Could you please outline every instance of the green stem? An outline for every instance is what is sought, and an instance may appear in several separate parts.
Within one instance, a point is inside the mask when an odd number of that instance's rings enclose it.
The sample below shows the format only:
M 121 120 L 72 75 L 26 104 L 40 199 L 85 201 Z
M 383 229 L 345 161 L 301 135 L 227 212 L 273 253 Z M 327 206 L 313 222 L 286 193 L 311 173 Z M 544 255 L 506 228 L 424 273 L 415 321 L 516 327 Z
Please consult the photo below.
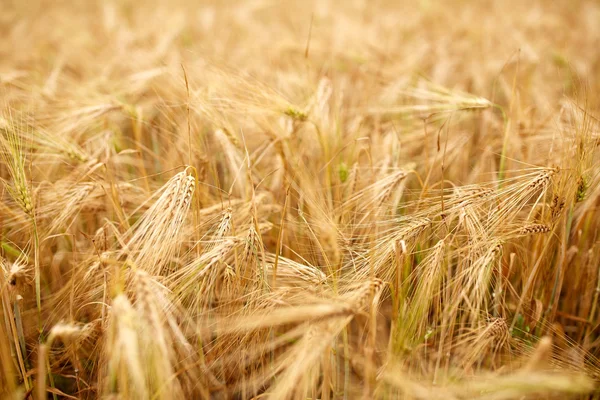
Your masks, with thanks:
M 34 266 L 35 280 L 36 302 L 38 313 L 38 328 L 41 341 L 41 337 L 43 329 L 41 313 L 41 282 L 39 256 L 39 239 L 37 225 L 35 217 L 33 213 L 32 217 L 34 245 Z
M 504 124 L 504 134 L 502 152 L 501 152 L 499 169 L 498 178 L 499 180 L 498 189 L 500 189 L 502 185 L 502 181 L 504 180 L 505 176 L 506 153 L 507 149 L 509 128 L 510 128 L 509 124 L 510 122 L 503 108 L 499 105 L 495 105 L 496 108 L 499 109 L 502 115 Z

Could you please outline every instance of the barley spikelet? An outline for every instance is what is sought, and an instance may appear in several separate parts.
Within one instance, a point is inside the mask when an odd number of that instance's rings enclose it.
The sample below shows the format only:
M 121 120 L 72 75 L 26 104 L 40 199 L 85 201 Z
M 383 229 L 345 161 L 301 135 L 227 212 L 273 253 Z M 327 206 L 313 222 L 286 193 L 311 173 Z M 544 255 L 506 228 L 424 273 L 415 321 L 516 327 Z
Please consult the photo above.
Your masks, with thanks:
M 488 361 L 493 361 L 494 356 L 502 349 L 508 345 L 510 340 L 509 326 L 504 318 L 489 318 L 486 324 L 479 327 L 465 334 L 465 338 L 461 338 L 455 345 L 459 351 L 463 368 L 468 370 L 477 362 L 483 360 L 483 354 L 487 354 L 490 356 Z
M 261 268 L 258 262 L 259 254 L 260 238 L 253 224 L 251 225 L 246 236 L 244 248 L 242 255 L 240 269 L 240 277 L 243 281 L 241 285 L 246 286 L 248 282 L 252 282 L 254 287 L 258 288 L 265 279 L 264 272 Z
M 412 345 L 419 340 L 425 332 L 426 326 L 432 321 L 436 320 L 435 312 L 439 312 L 439 304 L 435 310 L 436 302 L 439 302 L 440 288 L 442 283 L 444 268 L 443 258 L 446 246 L 444 240 L 440 240 L 433 248 L 431 252 L 423 261 L 411 279 L 416 286 L 409 305 L 402 320 L 406 327 L 406 334 L 404 340 L 408 340 L 408 344 Z M 434 309 L 433 317 L 429 317 L 431 309 Z
M 216 245 L 218 241 L 229 235 L 231 231 L 231 227 L 232 221 L 233 211 L 231 207 L 225 209 L 222 216 L 220 221 L 215 231 L 213 238 L 213 242 L 209 247 Z
M 501 259 L 503 244 L 502 240 L 494 239 L 491 244 L 481 243 L 484 247 L 483 251 L 479 253 L 478 245 L 474 248 L 475 254 L 481 254 L 473 259 L 461 273 L 459 278 L 455 282 L 456 285 L 463 285 L 465 291 L 469 297 L 469 302 L 468 307 L 471 311 L 470 315 L 473 322 L 477 321 L 482 312 L 487 311 L 488 301 L 491 296 L 491 288 L 493 273 Z
M 21 137 L 16 132 L 17 127 L 10 127 L 7 129 L 0 129 L 0 152 L 1 160 L 8 170 L 11 177 L 11 182 L 2 180 L 7 190 L 13 199 L 22 210 L 29 216 L 33 217 L 33 202 L 28 183 L 28 179 L 26 173 L 26 160 Z
M 204 307 L 216 300 L 216 295 L 215 291 L 223 276 L 223 272 L 226 268 L 228 264 L 224 262 L 226 258 L 234 248 L 238 245 L 237 241 L 231 238 L 224 238 L 203 252 L 201 256 L 192 260 L 174 272 L 168 277 L 174 292 L 187 304 L 194 304 L 198 307 Z
M 509 336 L 509 331 L 507 323 L 504 318 L 491 318 L 488 323 L 485 332 L 490 337 L 496 340 L 506 340 Z
M 139 335 L 139 317 L 125 295 L 119 295 L 113 299 L 110 314 L 110 324 L 105 345 L 113 351 L 104 354 L 108 357 L 105 363 L 106 370 L 104 391 L 107 395 L 121 393 L 140 398 L 146 398 L 150 395 L 146 378 L 142 344 Z
M 52 191 L 48 196 L 56 195 L 56 191 L 62 191 L 58 200 L 46 203 L 48 204 L 39 208 L 39 214 L 44 217 L 51 217 L 51 221 L 48 227 L 48 232 L 53 233 L 64 227 L 68 228 L 84 205 L 83 203 L 94 190 L 97 186 L 92 183 L 84 183 L 70 187 L 65 190 L 59 186 Z
M 280 278 L 284 279 L 279 285 L 285 284 L 296 285 L 300 284 L 300 285 L 314 288 L 326 282 L 327 278 L 324 272 L 317 267 L 297 262 L 282 256 L 279 256 L 277 275 L 278 275 L 278 282 Z M 267 270 L 271 275 L 273 272 L 273 267 L 275 260 L 275 255 L 268 252 L 265 256 Z
M 557 195 L 555 194 L 551 203 L 550 208 L 553 221 L 560 217 L 564 208 L 565 204 L 565 200 L 561 198 Z
M 183 222 L 190 207 L 195 185 L 195 178 L 188 174 L 188 169 L 177 174 L 166 183 L 161 190 L 162 194 L 159 198 L 132 228 L 133 233 L 127 245 L 127 249 L 130 253 L 130 260 L 135 265 L 144 269 L 152 275 L 160 275 L 171 260 L 173 255 L 177 252 L 180 246 Z
M 161 292 L 166 290 L 159 285 L 144 271 L 138 270 L 133 273 L 132 280 L 135 297 L 134 306 L 139 317 L 140 329 L 151 329 L 152 337 L 139 336 L 140 344 L 144 350 L 143 358 L 147 360 L 145 366 L 148 376 L 147 381 L 153 391 L 163 398 L 168 398 L 173 395 L 182 394 L 179 380 L 169 379 L 174 373 L 178 358 L 175 351 L 178 347 L 188 356 L 191 347 L 175 324 L 170 312 L 171 305 Z M 154 386 L 153 378 L 164 383 L 159 386 Z
M 546 188 L 551 181 L 552 177 L 560 171 L 558 167 L 553 167 L 555 168 L 550 168 L 546 169 L 541 172 L 528 184 L 527 189 L 536 190 L 542 188 Z
M 366 261 L 375 251 L 373 263 L 365 263 L 353 261 L 349 264 L 347 268 L 356 269 L 359 275 L 364 279 L 369 279 L 371 266 L 375 271 L 375 275 L 385 281 L 393 281 L 393 275 L 395 271 L 389 268 L 390 262 L 396 258 L 397 247 L 399 242 L 408 253 L 413 247 L 417 238 L 431 225 L 431 221 L 427 218 L 415 218 L 411 219 L 399 218 L 386 221 L 386 229 L 382 231 L 382 237 L 377 239 L 373 249 L 368 242 L 361 250 Z
M 385 180 L 390 182 L 385 186 L 384 190 L 377 194 L 377 204 L 379 207 L 384 206 L 396 190 L 399 184 L 408 176 L 406 172 L 400 171 L 393 174 Z
M 533 234 L 546 233 L 550 231 L 552 229 L 548 226 L 543 224 L 530 224 L 532 225 L 527 225 L 523 227 L 519 230 L 519 234 L 524 235 Z
M 482 186 L 472 186 L 462 187 L 458 186 L 453 189 L 453 197 L 458 201 L 463 201 L 475 199 L 480 199 L 487 198 L 495 194 L 495 192 L 493 189 Z
M 415 220 L 411 221 L 406 224 L 402 226 L 402 232 L 405 239 L 409 237 L 416 236 L 424 230 L 431 225 L 431 220 L 427 218 L 416 218 Z
M 357 311 L 363 311 L 369 307 L 374 307 L 378 304 L 379 298 L 384 287 L 384 281 L 377 278 L 375 278 L 363 284 L 359 289 L 352 293 L 351 306 L 353 310 Z M 372 297 L 372 302 L 370 305 L 369 303 Z

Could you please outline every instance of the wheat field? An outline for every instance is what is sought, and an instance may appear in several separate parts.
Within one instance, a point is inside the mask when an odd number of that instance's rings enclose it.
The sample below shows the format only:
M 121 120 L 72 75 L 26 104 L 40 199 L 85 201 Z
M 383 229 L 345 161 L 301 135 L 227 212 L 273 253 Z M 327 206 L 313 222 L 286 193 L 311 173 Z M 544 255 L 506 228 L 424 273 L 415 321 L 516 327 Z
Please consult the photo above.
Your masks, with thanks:
M 404 1 L 378 0 L 201 1 L 187 0 L 2 0 L 0 12 L 0 399 L 445 399 L 600 399 L 600 210 L 600 3 L 592 0 Z

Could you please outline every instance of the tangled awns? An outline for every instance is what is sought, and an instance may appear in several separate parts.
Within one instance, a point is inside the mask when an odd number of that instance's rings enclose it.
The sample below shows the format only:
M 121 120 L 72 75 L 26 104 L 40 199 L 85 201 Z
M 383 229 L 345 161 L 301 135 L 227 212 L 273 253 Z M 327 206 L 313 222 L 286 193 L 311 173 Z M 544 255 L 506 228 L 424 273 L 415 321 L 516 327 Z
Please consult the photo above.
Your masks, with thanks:
M 250 0 L 246 1 L 188 0 L 0 0 L 0 399 L 406 399 L 411 400 L 600 399 L 600 3 L 594 0 L 418 0 Z

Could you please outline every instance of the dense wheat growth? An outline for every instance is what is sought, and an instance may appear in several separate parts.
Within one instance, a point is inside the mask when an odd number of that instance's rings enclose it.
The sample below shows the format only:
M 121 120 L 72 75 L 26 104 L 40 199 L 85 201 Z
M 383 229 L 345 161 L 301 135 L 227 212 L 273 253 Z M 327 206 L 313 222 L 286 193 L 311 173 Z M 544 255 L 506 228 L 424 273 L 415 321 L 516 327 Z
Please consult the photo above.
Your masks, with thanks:
M 0 399 L 445 399 L 600 399 L 600 51 L 600 3 L 592 0 L 404 1 L 379 0 L 257 1 L 131 0 L 2 0 L 0 12 Z

